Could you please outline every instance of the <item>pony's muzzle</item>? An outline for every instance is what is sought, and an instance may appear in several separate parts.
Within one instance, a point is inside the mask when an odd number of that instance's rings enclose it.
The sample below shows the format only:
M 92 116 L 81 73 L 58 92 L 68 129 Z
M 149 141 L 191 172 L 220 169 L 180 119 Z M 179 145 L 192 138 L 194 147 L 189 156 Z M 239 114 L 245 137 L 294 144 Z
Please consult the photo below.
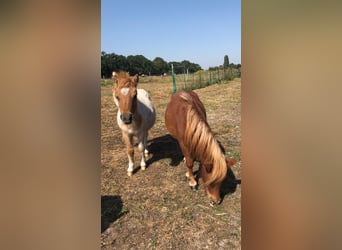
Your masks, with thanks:
M 222 201 L 221 197 L 217 202 L 216 200 L 216 202 L 210 199 L 209 204 L 211 205 L 209 206 L 215 207 L 216 205 L 220 205 Z
M 133 115 L 132 113 L 128 113 L 126 114 L 122 114 L 120 115 L 120 119 L 126 124 L 130 124 L 132 123 Z

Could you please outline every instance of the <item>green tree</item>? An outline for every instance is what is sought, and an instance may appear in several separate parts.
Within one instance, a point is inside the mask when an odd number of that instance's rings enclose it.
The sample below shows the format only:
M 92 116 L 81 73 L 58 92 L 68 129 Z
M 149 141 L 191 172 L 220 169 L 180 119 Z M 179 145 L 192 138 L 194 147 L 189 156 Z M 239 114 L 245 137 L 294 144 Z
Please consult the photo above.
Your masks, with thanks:
M 228 55 L 225 55 L 224 58 L 224 64 L 223 65 L 224 69 L 227 69 L 229 66 L 229 60 Z
M 150 74 L 152 70 L 153 66 L 151 61 L 142 55 L 138 55 L 132 56 L 133 55 L 127 57 L 128 66 L 129 64 L 128 70 L 131 75 L 136 74 Z
M 128 71 L 131 75 L 136 74 L 146 74 L 159 75 L 165 73 L 169 73 L 171 70 L 171 64 L 175 65 L 174 66 L 174 72 L 177 74 L 182 74 L 188 70 L 190 74 L 202 69 L 199 65 L 191 62 L 187 60 L 183 60 L 182 62 L 166 62 L 162 57 L 157 57 L 152 61 L 151 61 L 142 55 L 130 55 L 126 57 L 122 55 L 118 55 L 114 53 L 107 54 L 106 52 L 102 51 L 101 54 L 101 77 L 108 78 L 112 76 L 112 71 Z
M 159 75 L 168 72 L 169 68 L 167 62 L 163 59 L 160 57 L 156 57 L 152 62 L 152 72 L 150 72 L 154 75 Z

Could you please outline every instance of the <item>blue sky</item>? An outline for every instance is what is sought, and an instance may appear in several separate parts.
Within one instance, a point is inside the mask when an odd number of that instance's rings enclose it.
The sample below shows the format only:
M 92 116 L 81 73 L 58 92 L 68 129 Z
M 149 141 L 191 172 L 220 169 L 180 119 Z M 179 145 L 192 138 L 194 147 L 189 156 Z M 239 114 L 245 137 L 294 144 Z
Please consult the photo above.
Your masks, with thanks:
M 160 57 L 169 62 L 187 60 L 199 64 L 202 68 L 206 69 L 210 66 L 217 66 L 223 64 L 224 55 L 228 55 L 230 63 L 241 63 L 241 0 L 175 0 L 171 1 L 157 0 L 101 0 L 101 51 L 108 53 L 114 53 L 126 56 L 131 55 L 142 55 L 152 61 L 156 57 Z

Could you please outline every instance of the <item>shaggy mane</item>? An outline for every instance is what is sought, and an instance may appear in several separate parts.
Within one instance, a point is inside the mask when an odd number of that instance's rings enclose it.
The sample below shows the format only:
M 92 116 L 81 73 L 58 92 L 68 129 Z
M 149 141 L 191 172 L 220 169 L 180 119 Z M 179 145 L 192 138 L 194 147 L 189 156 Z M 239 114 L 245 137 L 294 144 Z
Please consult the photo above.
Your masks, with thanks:
M 207 172 L 211 173 L 206 183 L 204 184 L 208 185 L 213 184 L 217 182 L 223 181 L 226 176 L 227 171 L 227 167 L 225 157 L 217 141 L 214 137 L 208 124 L 205 117 L 202 117 L 194 107 L 196 107 L 195 101 L 187 92 L 183 92 L 180 97 L 189 103 L 189 108 L 187 114 L 186 121 L 187 119 L 184 137 L 184 143 L 188 148 L 194 158 L 200 160 L 202 164 L 206 163 L 207 164 L 209 163 L 209 167 L 207 166 Z

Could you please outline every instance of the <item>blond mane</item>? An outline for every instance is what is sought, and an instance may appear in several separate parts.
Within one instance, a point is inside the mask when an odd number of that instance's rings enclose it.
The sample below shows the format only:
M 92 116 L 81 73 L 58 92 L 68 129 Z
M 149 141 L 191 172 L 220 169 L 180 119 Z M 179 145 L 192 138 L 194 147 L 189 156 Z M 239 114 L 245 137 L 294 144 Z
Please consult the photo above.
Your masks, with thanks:
M 188 147 L 189 151 L 193 154 L 192 157 L 199 160 L 204 164 L 205 163 L 210 166 L 207 170 L 210 174 L 208 179 L 205 184 L 208 185 L 218 182 L 222 181 L 226 177 L 227 169 L 225 157 L 217 141 L 214 137 L 208 124 L 205 118 L 201 117 L 197 110 L 193 107 L 196 105 L 191 105 L 194 100 L 190 95 L 185 92 L 181 94 L 181 98 L 189 103 L 189 108 L 187 114 L 187 119 L 185 131 L 184 136 L 184 144 Z

